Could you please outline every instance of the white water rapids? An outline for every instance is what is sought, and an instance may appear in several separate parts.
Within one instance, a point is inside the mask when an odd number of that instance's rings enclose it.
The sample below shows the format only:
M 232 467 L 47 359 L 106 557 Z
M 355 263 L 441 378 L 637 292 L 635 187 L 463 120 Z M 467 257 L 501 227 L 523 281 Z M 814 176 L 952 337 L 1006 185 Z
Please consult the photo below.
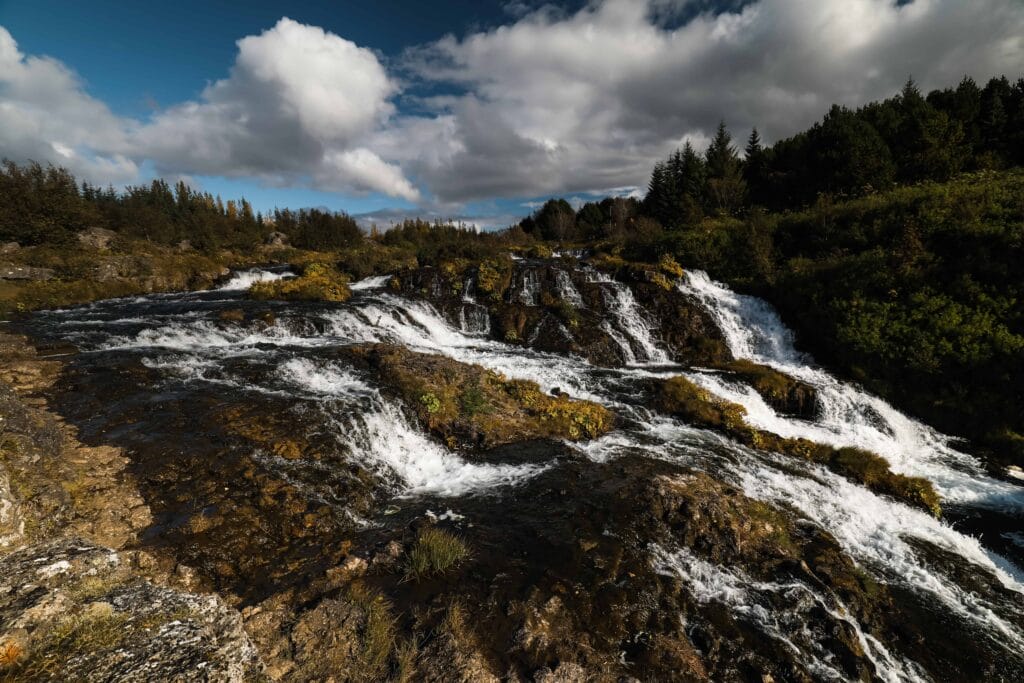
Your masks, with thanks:
M 944 612 L 968 623 L 997 650 L 1024 651 L 1024 634 L 1014 617 L 1024 600 L 1024 576 L 1019 568 L 946 522 L 872 492 L 818 466 L 777 455 L 753 451 L 720 436 L 653 413 L 635 402 L 634 386 L 648 377 L 684 373 L 715 393 L 746 406 L 751 424 L 780 434 L 869 449 L 885 457 L 895 471 L 931 479 L 946 502 L 1019 516 L 1024 509 L 1024 489 L 986 477 L 975 459 L 954 449 L 949 438 L 900 413 L 886 402 L 832 376 L 795 351 L 790 333 L 767 303 L 735 293 L 695 271 L 680 282 L 679 289 L 704 304 L 721 329 L 734 355 L 778 368 L 818 388 L 821 412 L 813 421 L 777 415 L 756 393 L 715 373 L 664 367 L 670 362 L 627 285 L 608 282 L 609 303 L 621 341 L 639 367 L 598 368 L 577 357 L 539 352 L 462 332 L 426 302 L 411 301 L 379 290 L 387 280 L 375 278 L 355 284 L 351 303 L 317 309 L 314 322 L 287 307 L 277 311 L 278 324 L 264 327 L 222 324 L 212 315 L 149 317 L 148 323 L 117 334 L 102 334 L 96 322 L 131 320 L 123 309 L 78 309 L 78 318 L 61 320 L 69 311 L 49 314 L 67 329 L 67 338 L 95 351 L 132 351 L 144 354 L 149 367 L 174 368 L 187 381 L 227 382 L 240 389 L 290 392 L 314 403 L 359 463 L 394 480 L 397 493 L 459 496 L 515 484 L 541 471 L 538 465 L 476 465 L 427 437 L 398 405 L 386 399 L 354 372 L 335 362 L 303 357 L 303 351 L 353 343 L 389 342 L 490 368 L 511 377 L 534 380 L 545 390 L 558 388 L 574 396 L 602 402 L 623 416 L 621 429 L 575 450 L 599 463 L 627 453 L 639 453 L 703 470 L 737 485 L 751 497 L 791 507 L 832 535 L 857 563 L 881 581 L 918 593 Z M 853 629 L 883 680 L 918 680 L 922 675 L 917 665 L 899 658 L 868 636 L 827 590 L 802 583 L 781 585 L 757 583 L 732 570 L 699 561 L 682 548 L 656 548 L 651 561 L 662 572 L 674 572 L 692 586 L 702 600 L 720 602 L 745 615 L 772 637 L 799 651 L 819 676 L 833 678 L 834 667 L 815 641 L 766 615 L 756 596 L 788 591 L 812 608 L 822 608 Z M 223 368 L 225 359 L 262 361 L 291 349 L 296 353 L 281 356 L 275 386 L 253 387 Z M 923 543 L 953 555 L 999 591 L 965 586 L 920 548 Z M 242 274 L 231 282 L 259 281 L 259 274 Z M 523 295 L 534 296 L 528 281 L 523 279 Z

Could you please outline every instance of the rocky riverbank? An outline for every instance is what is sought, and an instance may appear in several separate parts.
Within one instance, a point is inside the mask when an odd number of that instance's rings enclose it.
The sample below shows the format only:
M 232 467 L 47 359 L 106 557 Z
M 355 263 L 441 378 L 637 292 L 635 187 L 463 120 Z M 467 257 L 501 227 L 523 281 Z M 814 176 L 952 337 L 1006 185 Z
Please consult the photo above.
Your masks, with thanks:
M 88 447 L 78 441 L 76 430 L 51 411 L 42 395 L 60 373 L 60 361 L 38 355 L 25 338 L 3 333 L 0 337 L 0 621 L 0 680 L 116 680 L 120 681 L 193 680 L 197 672 L 207 680 L 236 681 L 256 679 L 262 668 L 257 652 L 242 627 L 241 615 L 216 595 L 195 592 L 199 582 L 193 569 L 136 548 L 141 534 L 153 521 L 128 469 L 128 460 L 120 449 L 109 446 Z

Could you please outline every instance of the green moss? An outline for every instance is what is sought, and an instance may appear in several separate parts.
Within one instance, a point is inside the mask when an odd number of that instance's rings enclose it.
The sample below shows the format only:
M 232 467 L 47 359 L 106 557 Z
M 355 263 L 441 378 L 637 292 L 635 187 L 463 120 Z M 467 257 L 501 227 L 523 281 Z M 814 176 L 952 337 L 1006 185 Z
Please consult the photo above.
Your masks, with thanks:
M 441 356 L 415 353 L 398 346 L 375 345 L 348 349 L 347 353 L 365 361 L 379 374 L 383 385 L 405 402 L 432 433 L 450 445 L 486 447 L 534 438 L 583 439 L 593 438 L 611 430 L 615 417 L 600 404 L 573 399 L 565 395 L 553 396 L 545 394 L 535 382 L 511 379 L 479 366 L 461 363 Z
M 408 553 L 406 561 L 406 578 L 412 580 L 421 580 L 429 577 L 442 575 L 453 569 L 466 560 L 469 555 L 469 550 L 465 543 L 456 536 L 444 530 L 432 527 L 421 530 L 412 548 Z
M 462 392 L 460 396 L 460 404 L 463 413 L 470 416 L 481 414 L 485 414 L 491 411 L 491 407 L 486 395 L 478 383 L 467 386 Z
M 430 392 L 422 394 L 419 398 L 419 401 L 429 415 L 437 414 L 441 408 L 441 402 L 436 395 Z

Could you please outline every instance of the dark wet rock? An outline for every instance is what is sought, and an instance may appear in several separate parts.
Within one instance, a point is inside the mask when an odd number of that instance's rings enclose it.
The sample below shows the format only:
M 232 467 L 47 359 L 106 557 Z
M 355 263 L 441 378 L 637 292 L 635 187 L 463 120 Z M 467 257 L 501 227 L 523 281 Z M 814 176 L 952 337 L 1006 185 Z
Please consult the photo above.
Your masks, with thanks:
M 425 267 L 397 274 L 392 285 L 407 295 L 428 299 L 455 325 L 470 333 L 481 333 L 479 324 L 472 330 L 465 323 L 484 308 L 489 318 L 486 333 L 492 338 L 550 352 L 576 354 L 598 365 L 619 366 L 630 360 L 607 326 L 616 321 L 611 306 L 615 284 L 595 280 L 595 272 L 582 267 L 573 260 L 532 259 L 517 261 L 494 259 L 476 264 L 468 261 L 447 262 L 438 267 Z M 729 360 L 729 355 L 719 330 L 702 306 L 677 290 L 664 273 L 652 265 L 651 275 L 633 274 L 627 281 L 641 307 L 640 313 L 655 329 L 657 340 L 675 361 L 697 364 L 710 364 Z M 633 355 L 644 352 L 638 346 Z
M 474 553 L 465 568 L 428 584 L 395 583 L 389 591 L 399 609 L 408 604 L 443 606 L 417 615 L 413 629 L 434 635 L 421 644 L 421 656 L 445 647 L 453 600 L 459 612 L 455 652 L 480 653 L 487 671 L 500 673 L 513 680 L 714 680 L 748 678 L 751 671 L 775 676 L 775 680 L 812 679 L 807 663 L 779 648 L 778 642 L 764 637 L 725 605 L 698 600 L 687 582 L 659 568 L 651 543 L 686 550 L 716 567 L 718 562 L 759 580 L 799 581 L 822 591 L 823 567 L 845 586 L 837 597 L 882 635 L 888 635 L 886 593 L 863 574 L 827 535 L 799 523 L 792 513 L 753 500 L 710 477 L 649 460 L 628 458 L 618 464 L 586 467 L 567 461 L 524 485 L 515 496 L 515 505 L 461 507 L 473 524 L 459 528 Z M 843 661 L 848 677 L 870 676 L 872 669 L 853 632 L 824 612 L 807 613 L 809 633 L 831 633 L 827 648 Z

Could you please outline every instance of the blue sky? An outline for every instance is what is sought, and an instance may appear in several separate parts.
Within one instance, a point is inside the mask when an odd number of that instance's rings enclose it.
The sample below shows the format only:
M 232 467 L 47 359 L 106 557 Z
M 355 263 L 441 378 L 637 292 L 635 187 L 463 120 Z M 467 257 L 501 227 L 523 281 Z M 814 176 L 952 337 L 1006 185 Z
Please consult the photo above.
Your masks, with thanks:
M 407 215 L 464 219 L 488 227 L 507 224 L 550 195 L 578 201 L 642 189 L 652 164 L 688 138 L 701 148 L 722 118 L 740 139 L 755 125 L 770 142 L 817 121 L 833 102 L 852 105 L 893 94 L 910 74 L 926 88 L 955 84 L 966 74 L 981 80 L 1003 73 L 1016 78 L 1024 65 L 1024 3 L 1014 0 L 597 0 L 552 4 L 533 1 L 344 2 L 73 2 L 0 0 L 0 156 L 62 164 L 90 181 L 125 185 L 154 177 L 181 178 L 225 197 L 246 195 L 257 208 L 322 206 L 388 221 Z

